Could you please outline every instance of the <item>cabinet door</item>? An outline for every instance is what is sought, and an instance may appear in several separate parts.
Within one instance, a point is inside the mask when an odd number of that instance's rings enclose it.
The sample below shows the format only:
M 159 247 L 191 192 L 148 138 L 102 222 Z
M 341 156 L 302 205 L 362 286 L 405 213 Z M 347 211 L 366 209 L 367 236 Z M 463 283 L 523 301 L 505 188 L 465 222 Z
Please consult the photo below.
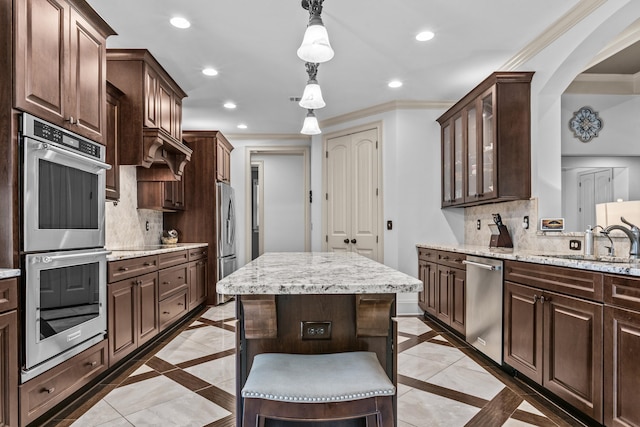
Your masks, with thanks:
M 144 90 L 144 126 L 156 128 L 159 122 L 159 115 L 157 109 L 158 105 L 157 98 L 158 100 L 159 82 L 157 74 L 150 67 L 145 67 Z
M 466 294 L 466 271 L 458 269 L 450 269 L 450 275 L 449 279 L 450 283 L 451 327 L 463 335 L 466 333 L 465 324 L 465 316 L 466 304 L 465 300 Z
M 426 290 L 428 279 L 428 274 L 427 272 L 428 268 L 425 261 L 419 260 L 418 265 L 418 278 L 423 282 L 422 287 L 418 294 L 418 305 L 422 310 L 426 311 L 426 297 L 427 293 Z
M 449 326 L 451 322 L 450 288 L 450 269 L 445 266 L 438 265 L 436 296 L 436 317 Z
M 138 343 L 137 338 L 137 317 L 136 313 L 137 307 L 137 296 L 136 298 L 137 285 L 136 278 L 108 284 L 108 330 L 109 352 L 109 364 L 112 365 L 137 348 Z
M 605 403 L 604 412 L 604 421 L 607 426 L 617 427 L 640 426 L 640 405 L 638 405 L 638 386 L 640 382 L 640 364 L 637 359 L 640 354 L 640 312 L 606 306 L 605 311 L 605 317 L 604 390 Z
M 137 324 L 138 328 L 137 333 L 139 346 L 155 336 L 159 332 L 158 295 L 158 273 L 150 273 L 146 275 L 138 277 L 136 281 L 138 289 L 138 304 L 137 311 L 138 319 Z
M 68 105 L 65 109 L 69 117 L 73 117 L 70 129 L 95 141 L 102 142 L 105 123 L 106 73 L 106 40 L 75 10 L 71 8 L 70 19 L 70 38 L 69 59 L 70 65 L 68 98 Z
M 545 292 L 539 304 L 544 306 L 544 343 L 545 353 L 543 386 L 597 421 L 602 422 L 603 401 L 602 396 L 603 385 L 602 362 L 603 334 L 603 305 L 558 294 Z
M 174 135 L 173 130 L 174 121 L 172 116 L 173 108 L 173 94 L 171 89 L 160 82 L 158 86 L 158 97 L 157 101 L 158 105 L 158 114 L 159 120 L 158 127 L 164 130 L 171 135 Z
M 495 104 L 495 92 L 493 88 L 486 92 L 481 96 L 479 109 L 481 109 L 480 120 L 480 134 L 479 149 L 481 150 L 478 157 L 478 174 L 480 191 L 478 196 L 484 199 L 488 199 L 497 197 L 497 153 L 496 149 L 494 108 Z
M 453 193 L 452 151 L 451 128 L 451 123 L 447 123 L 442 126 L 442 136 L 441 134 L 442 142 L 441 146 L 442 156 L 442 164 L 441 168 L 442 174 L 442 206 L 448 206 L 452 204 L 454 198 Z
M 106 180 L 106 199 L 116 201 L 120 199 L 119 187 L 119 165 L 118 148 L 119 128 L 120 106 L 120 101 L 116 93 L 107 90 L 106 115 L 106 125 L 104 134 L 106 149 L 106 163 L 110 164 L 112 168 L 106 171 L 105 182 Z
M 66 2 L 57 0 L 42 1 L 34 0 L 19 0 L 14 2 L 16 27 L 14 32 L 15 40 L 15 107 L 62 126 L 67 118 L 64 111 L 65 97 L 65 88 L 68 84 L 69 69 L 66 60 L 68 53 L 68 14 L 69 7 Z
M 0 315 L 0 426 L 18 426 L 18 376 L 19 368 L 17 352 L 18 347 L 17 328 L 18 320 L 17 311 L 14 310 Z
M 189 287 L 190 291 L 189 298 L 189 311 L 206 301 L 206 286 L 208 277 L 207 258 L 192 262 L 189 265 L 189 273 L 190 271 L 189 280 L 190 280 Z
M 466 172 L 464 167 L 465 161 L 466 121 L 466 119 L 462 115 L 453 119 L 453 167 L 453 189 L 454 203 L 462 203 L 464 200 L 464 185 Z
M 505 281 L 504 292 L 504 362 L 508 364 L 529 378 L 542 385 L 543 341 L 543 315 L 542 304 L 537 303 L 541 294 L 540 290 Z
M 164 196 L 163 207 L 167 209 L 176 210 L 184 210 L 185 206 L 184 199 L 184 180 L 178 181 L 172 181 L 158 182 L 158 185 L 162 185 L 164 189 Z
M 430 314 L 434 316 L 438 315 L 437 314 L 438 300 L 438 280 L 439 276 L 438 267 L 435 263 L 428 262 L 426 265 L 427 269 L 426 274 L 425 304 L 426 306 L 425 310 Z
M 217 142 L 216 145 L 216 181 L 225 181 L 225 148 L 221 143 Z
M 173 131 L 173 135 L 177 140 L 182 141 L 182 100 L 178 96 L 174 94 L 173 103 L 173 123 L 172 127 Z

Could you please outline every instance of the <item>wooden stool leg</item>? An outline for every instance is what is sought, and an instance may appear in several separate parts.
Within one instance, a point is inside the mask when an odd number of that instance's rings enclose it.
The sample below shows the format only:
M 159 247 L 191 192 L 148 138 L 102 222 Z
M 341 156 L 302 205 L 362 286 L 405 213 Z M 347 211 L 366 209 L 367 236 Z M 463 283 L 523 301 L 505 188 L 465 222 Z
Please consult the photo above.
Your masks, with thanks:
M 376 406 L 377 406 L 379 413 L 378 412 L 379 426 L 382 427 L 395 427 L 393 409 L 392 396 L 387 396 L 385 397 L 380 397 L 376 398 L 377 402 Z
M 377 414 L 373 414 L 366 416 L 366 427 L 380 427 L 379 413 L 375 413 Z
M 259 416 L 260 411 L 261 403 L 258 399 L 244 399 L 243 418 L 243 422 L 242 427 L 264 427 L 264 418 Z

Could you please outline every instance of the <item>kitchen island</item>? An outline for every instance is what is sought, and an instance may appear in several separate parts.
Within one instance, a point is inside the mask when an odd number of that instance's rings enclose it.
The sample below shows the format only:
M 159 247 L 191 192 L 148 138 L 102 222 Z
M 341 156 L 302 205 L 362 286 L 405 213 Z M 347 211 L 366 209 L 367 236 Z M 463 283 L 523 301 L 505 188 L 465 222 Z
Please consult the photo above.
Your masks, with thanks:
M 422 281 L 354 253 L 266 253 L 217 283 L 217 293 L 236 295 L 237 325 L 236 370 L 237 425 L 241 426 L 243 401 L 240 392 L 245 383 L 255 355 L 262 353 L 320 354 L 353 351 L 373 351 L 393 383 L 397 385 L 397 327 L 393 319 L 396 311 L 394 294 L 416 292 L 422 287 Z

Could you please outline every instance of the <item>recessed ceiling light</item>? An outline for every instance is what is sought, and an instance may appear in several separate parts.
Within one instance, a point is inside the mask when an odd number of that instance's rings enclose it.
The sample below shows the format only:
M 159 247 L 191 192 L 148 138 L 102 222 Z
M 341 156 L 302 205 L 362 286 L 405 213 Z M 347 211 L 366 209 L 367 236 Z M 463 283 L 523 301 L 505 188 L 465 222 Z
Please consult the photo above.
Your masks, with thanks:
M 416 35 L 416 40 L 421 41 L 427 41 L 433 39 L 435 35 L 433 32 L 429 31 L 423 31 Z
M 186 19 L 182 17 L 174 17 L 170 19 L 170 23 L 174 26 L 181 29 L 185 29 L 190 27 L 191 26 L 190 22 Z
M 226 102 L 223 106 L 228 109 L 234 109 L 238 106 L 235 103 L 231 102 Z
M 403 84 L 401 81 L 397 80 L 393 80 L 389 82 L 388 85 L 391 88 L 398 88 L 402 86 Z
M 216 69 L 212 68 L 206 68 L 202 70 L 202 72 L 203 74 L 209 76 L 214 76 L 218 75 L 218 71 Z
M 238 124 L 237 128 L 242 129 L 247 129 L 247 125 L 245 124 Z

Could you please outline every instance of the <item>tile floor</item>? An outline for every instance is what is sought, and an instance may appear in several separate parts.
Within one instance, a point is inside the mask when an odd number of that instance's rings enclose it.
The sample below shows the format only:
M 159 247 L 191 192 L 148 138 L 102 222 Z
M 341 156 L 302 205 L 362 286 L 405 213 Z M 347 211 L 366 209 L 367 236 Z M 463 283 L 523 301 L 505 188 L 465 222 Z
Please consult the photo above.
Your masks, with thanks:
M 46 426 L 190 426 L 235 427 L 235 307 L 232 301 L 223 305 L 206 309 L 200 316 L 124 366 L 49 421 Z M 398 318 L 399 341 L 398 427 L 454 426 L 549 426 L 583 426 L 579 422 L 521 383 L 509 376 L 436 324 L 416 316 Z

